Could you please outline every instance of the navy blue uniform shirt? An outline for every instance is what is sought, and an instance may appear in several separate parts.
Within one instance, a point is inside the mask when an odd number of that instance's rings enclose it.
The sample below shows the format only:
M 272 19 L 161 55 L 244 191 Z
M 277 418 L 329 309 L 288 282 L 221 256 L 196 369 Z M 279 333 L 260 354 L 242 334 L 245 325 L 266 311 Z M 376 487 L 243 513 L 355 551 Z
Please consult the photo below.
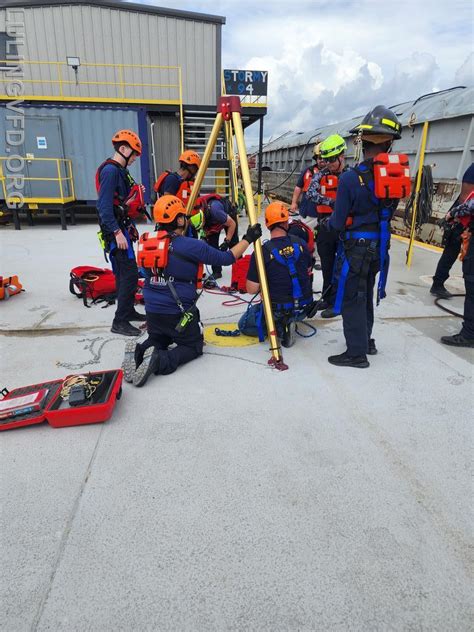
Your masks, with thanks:
M 299 212 L 302 217 L 317 217 L 316 206 L 312 201 L 307 198 L 307 192 L 303 191 L 301 195 L 299 206 Z M 304 186 L 304 176 L 309 169 L 313 175 L 313 166 L 310 167 L 305 167 L 301 172 L 299 176 L 297 181 L 296 186 L 302 189 Z
M 329 226 L 338 231 L 343 231 L 346 226 L 346 221 L 349 216 L 353 216 L 353 222 L 349 230 L 358 229 L 367 224 L 378 224 L 380 203 L 375 202 L 370 191 L 365 184 L 361 184 L 358 173 L 352 168 L 340 174 L 338 185 L 336 201 L 334 210 L 329 219 Z
M 172 241 L 173 251 L 190 259 L 190 261 L 184 260 L 174 256 L 173 252 L 169 252 L 166 274 L 171 277 L 176 277 L 173 285 L 185 309 L 189 309 L 197 298 L 196 284 L 188 282 L 196 279 L 199 263 L 224 266 L 231 265 L 236 261 L 231 251 L 223 252 L 211 247 L 204 241 L 182 236 L 175 236 Z M 145 283 L 143 292 L 146 312 L 162 314 L 179 314 L 180 310 L 169 288 L 164 280 L 152 278 L 151 270 L 147 269 L 145 276 Z
M 159 194 L 161 195 L 165 194 L 176 195 L 181 185 L 184 181 L 182 177 L 178 174 L 174 172 L 167 175 L 162 184 Z
M 114 198 L 116 191 L 121 199 L 125 199 L 128 195 L 130 191 L 130 186 L 127 179 L 128 171 L 124 168 L 116 166 L 112 164 L 106 164 L 101 170 L 99 178 L 99 192 L 98 196 L 97 207 L 100 217 L 101 223 L 108 232 L 112 233 L 120 228 L 114 214 Z
M 209 210 L 206 219 L 206 227 L 224 224 L 227 220 L 228 216 L 224 209 L 225 208 L 223 202 L 220 200 L 214 199 L 216 200 L 212 200 L 208 206 Z
M 293 301 L 292 284 L 288 268 L 282 265 L 270 256 L 271 251 L 274 247 L 279 250 L 285 247 L 292 245 L 292 239 L 295 242 L 294 247 L 298 247 L 297 244 L 303 249 L 297 262 L 296 267 L 298 278 L 304 298 L 312 298 L 312 292 L 311 281 L 308 271 L 312 264 L 312 259 L 306 244 L 303 240 L 297 237 L 290 238 L 286 236 L 269 240 L 264 246 L 263 250 L 265 266 L 271 299 L 273 303 L 284 303 Z M 259 283 L 258 273 L 256 265 L 255 254 L 252 254 L 248 272 L 247 279 L 254 282 Z
M 462 181 L 463 183 L 474 184 L 474 163 L 471 163 L 471 164 L 466 171 L 463 176 Z

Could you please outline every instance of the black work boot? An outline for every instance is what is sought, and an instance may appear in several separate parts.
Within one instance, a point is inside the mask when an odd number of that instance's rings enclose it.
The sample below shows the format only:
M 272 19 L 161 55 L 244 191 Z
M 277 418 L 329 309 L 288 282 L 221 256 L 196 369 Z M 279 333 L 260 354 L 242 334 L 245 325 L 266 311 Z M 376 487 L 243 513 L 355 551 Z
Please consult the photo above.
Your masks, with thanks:
M 287 323 L 284 327 L 281 342 L 283 347 L 288 348 L 294 345 L 296 338 L 296 324 L 294 321 Z
M 329 308 L 323 310 L 320 315 L 321 318 L 327 319 L 334 318 L 341 315 L 335 312 L 333 307 L 327 307 Z
M 368 368 L 370 364 L 367 359 L 366 355 L 354 356 L 350 356 L 347 351 L 339 355 L 336 355 L 328 357 L 328 362 L 332 364 L 337 366 L 341 366 L 357 368 Z
M 111 332 L 121 335 L 130 336 L 140 336 L 142 333 L 142 331 L 134 326 L 127 322 L 119 322 L 113 321 L 111 329 Z
M 440 283 L 433 282 L 429 292 L 439 298 L 445 299 L 449 299 L 453 296 L 444 286 L 444 284 Z
M 372 338 L 370 338 L 368 342 L 368 355 L 375 355 L 379 352 L 378 351 L 375 344 L 375 340 Z
M 154 347 L 150 347 L 145 350 L 141 363 L 137 367 L 133 376 L 133 382 L 134 386 L 140 387 L 145 384 L 149 376 L 156 372 L 159 368 L 160 364 L 160 352 Z
M 474 348 L 474 339 L 467 338 L 461 333 L 450 336 L 445 336 L 441 337 L 441 342 L 446 345 L 459 347 Z
M 147 318 L 146 319 L 146 314 L 142 314 L 137 311 L 134 311 L 131 316 L 130 319 L 132 321 L 146 322 Z

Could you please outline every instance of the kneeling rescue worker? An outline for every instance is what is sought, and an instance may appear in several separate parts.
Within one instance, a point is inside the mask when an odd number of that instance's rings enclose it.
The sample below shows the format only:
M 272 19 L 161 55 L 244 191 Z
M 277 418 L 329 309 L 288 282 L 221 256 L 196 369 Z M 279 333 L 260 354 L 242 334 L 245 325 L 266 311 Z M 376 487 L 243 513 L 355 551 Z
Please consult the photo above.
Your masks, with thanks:
M 343 354 L 328 357 L 328 361 L 333 365 L 363 368 L 370 367 L 366 354 L 375 355 L 377 351 L 372 334 L 374 317 L 373 294 L 376 276 L 379 271 L 377 302 L 384 297 L 389 260 L 388 250 L 390 243 L 390 221 L 400 198 L 409 194 L 410 186 L 407 157 L 402 155 L 388 156 L 394 140 L 401 138 L 401 125 L 396 115 L 384 106 L 375 106 L 351 132 L 362 142 L 364 162 L 342 174 L 339 180 L 334 212 L 329 216 L 328 227 L 339 232 L 340 242 L 336 264 L 337 293 L 334 307 L 335 313 L 342 313 L 344 334 L 348 348 Z M 398 170 L 399 177 L 386 177 L 393 176 L 393 169 Z
M 195 207 L 191 215 L 191 224 L 195 227 L 197 231 L 203 233 L 205 241 L 214 248 L 226 251 L 238 243 L 237 222 L 237 209 L 235 209 L 229 199 L 221 196 L 216 193 L 211 193 L 199 197 L 196 201 Z M 212 265 L 213 279 L 218 279 L 222 278 L 222 266 L 218 265 Z M 221 230 L 225 230 L 225 237 L 223 243 L 219 245 Z
M 179 198 L 186 205 L 191 192 L 193 182 L 201 163 L 201 158 L 197 152 L 190 150 L 185 150 L 179 157 L 179 168 L 177 172 L 164 171 L 157 179 L 153 187 L 158 197 L 165 195 L 173 195 Z
M 281 202 L 273 202 L 265 209 L 265 223 L 270 232 L 270 240 L 263 244 L 263 256 L 277 332 L 283 346 L 290 347 L 295 343 L 296 322 L 304 319 L 308 308 L 313 303 L 311 282 L 312 260 L 308 247 L 303 239 L 289 233 L 289 211 Z M 266 331 L 262 303 L 255 305 L 251 305 L 239 321 L 239 328 L 245 335 L 258 336 L 261 342 L 265 339 Z M 251 258 L 247 278 L 247 293 L 256 294 L 260 289 L 255 257 L 254 253 Z
M 134 223 L 130 200 L 131 196 L 138 199 L 143 191 L 143 186 L 135 183 L 127 168 L 141 155 L 142 145 L 138 136 L 131 130 L 120 130 L 113 136 L 112 141 L 115 151 L 114 155 L 99 166 L 96 175 L 96 186 L 98 194 L 97 209 L 99 217 L 101 243 L 105 252 L 109 254 L 116 280 L 117 300 L 117 307 L 111 331 L 120 335 L 137 336 L 142 333 L 140 329 L 131 325 L 129 321 L 143 321 L 147 318 L 134 309 L 135 297 L 138 280 L 138 272 L 133 245 L 138 239 L 138 233 Z
M 127 342 L 123 366 L 125 379 L 137 386 L 143 386 L 151 374 L 171 374 L 181 365 L 202 355 L 203 339 L 199 312 L 197 308 L 198 291 L 202 286 L 202 264 L 217 265 L 232 265 L 261 234 L 260 224 L 250 225 L 243 239 L 226 253 L 212 248 L 203 241 L 183 236 L 187 229 L 188 219 L 183 202 L 174 196 L 163 196 L 154 204 L 154 218 L 158 225 L 158 232 L 154 235 L 146 234 L 141 236 L 137 258 L 139 265 L 147 270 L 143 293 L 147 318 L 148 339 L 138 345 L 135 341 Z M 173 342 L 176 346 L 169 348 Z

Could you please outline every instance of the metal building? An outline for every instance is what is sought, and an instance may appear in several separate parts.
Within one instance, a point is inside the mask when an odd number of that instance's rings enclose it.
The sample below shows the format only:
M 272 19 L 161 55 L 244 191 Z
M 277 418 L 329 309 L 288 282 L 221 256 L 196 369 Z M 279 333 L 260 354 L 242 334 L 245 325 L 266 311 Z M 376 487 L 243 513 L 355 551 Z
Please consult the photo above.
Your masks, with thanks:
M 388 106 L 395 111 L 403 126 L 402 138 L 394 143 L 394 151 L 408 155 L 412 174 L 416 172 L 419 161 L 422 128 L 425 121 L 429 123 L 425 163 L 431 165 L 435 188 L 433 203 L 433 219 L 442 217 L 457 194 L 459 182 L 465 170 L 474 159 L 474 87 L 459 86 L 447 90 L 420 96 L 414 101 Z M 268 189 L 279 198 L 289 202 L 300 171 L 312 163 L 312 151 L 315 143 L 336 132 L 346 138 L 347 146 L 346 159 L 349 164 L 353 163 L 354 147 L 349 131 L 362 120 L 362 116 L 354 118 L 301 133 L 288 132 L 266 145 L 263 150 L 264 181 Z M 433 223 L 426 225 L 420 237 L 436 241 L 440 239 L 440 232 Z M 402 224 L 398 222 L 399 232 L 405 232 Z
M 183 147 L 203 151 L 215 113 L 216 101 L 221 92 L 221 34 L 224 17 L 117 1 L 71 2 L 60 0 L 18 2 L 14 0 L 6 0 L 0 9 L 0 98 L 7 106 L 0 117 L 0 133 L 3 140 L 12 126 L 8 116 L 17 98 L 24 112 L 24 138 L 17 151 L 24 159 L 24 200 L 28 208 L 36 210 L 49 205 L 79 204 L 94 205 L 96 197 L 94 182 L 95 169 L 111 152 L 110 138 L 118 128 L 131 128 L 138 131 L 144 146 L 143 156 L 131 173 L 147 187 L 148 195 L 157 175 L 167 168 L 176 169 L 178 156 Z M 228 182 L 228 166 L 223 138 L 217 147 L 203 187 L 210 189 Z M 6 152 L 0 149 L 0 200 L 9 198 L 7 185 L 15 170 Z M 244 120 L 247 125 L 266 113 L 266 104 L 260 102 L 244 106 Z M 11 90 L 12 81 L 21 81 L 21 94 Z

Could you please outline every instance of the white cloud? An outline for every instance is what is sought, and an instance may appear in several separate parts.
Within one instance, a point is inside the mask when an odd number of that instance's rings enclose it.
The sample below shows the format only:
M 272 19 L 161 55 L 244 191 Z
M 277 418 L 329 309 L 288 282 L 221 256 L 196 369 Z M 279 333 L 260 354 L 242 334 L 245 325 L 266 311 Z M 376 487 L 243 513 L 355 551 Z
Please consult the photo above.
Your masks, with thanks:
M 474 52 L 471 52 L 460 67 L 456 71 L 454 79 L 457 85 L 465 85 L 469 86 L 474 84 Z

